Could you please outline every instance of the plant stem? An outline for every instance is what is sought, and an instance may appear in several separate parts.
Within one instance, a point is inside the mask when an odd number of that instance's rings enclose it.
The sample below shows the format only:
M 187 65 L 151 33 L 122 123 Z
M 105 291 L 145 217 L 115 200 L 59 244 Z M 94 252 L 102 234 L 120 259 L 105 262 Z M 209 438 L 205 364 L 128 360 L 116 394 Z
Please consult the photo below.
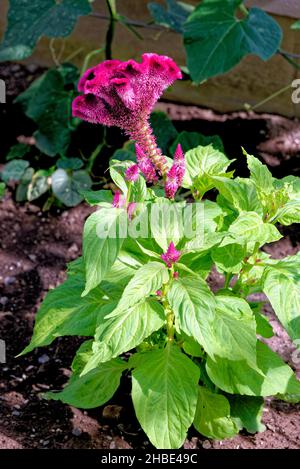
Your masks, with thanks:
M 49 48 L 51 53 L 52 59 L 56 67 L 59 67 L 60 65 L 60 63 L 57 57 L 55 48 L 54 46 L 55 38 L 52 38 L 49 43 Z
M 228 272 L 225 275 L 225 277 L 224 288 L 227 289 L 229 288 L 230 282 L 233 276 L 232 273 Z
M 101 151 L 105 143 L 101 142 L 92 153 L 90 157 L 86 166 L 86 170 L 88 173 L 92 173 L 92 171 L 95 161 L 97 157 Z
M 299 64 L 293 60 L 289 54 L 282 50 L 279 50 L 278 53 L 289 63 L 295 68 L 299 70 L 300 70 L 300 64 Z
M 110 17 L 108 29 L 106 35 L 106 39 L 105 52 L 106 60 L 111 60 L 112 58 L 112 45 L 114 37 L 115 30 L 116 14 L 116 5 L 115 0 L 106 0 L 107 5 Z
M 97 49 L 92 51 L 86 55 L 81 69 L 81 76 L 82 76 L 89 66 L 89 63 L 92 58 L 97 55 L 104 51 L 104 47 L 103 47 L 99 49 Z
M 248 10 L 243 3 L 239 6 L 240 11 L 246 16 L 250 15 L 249 14 Z
M 258 108 L 264 104 L 268 102 L 273 99 L 282 94 L 286 91 L 291 88 L 291 86 L 290 84 L 282 88 L 266 98 L 255 105 L 254 106 L 250 106 L 246 105 L 247 109 L 247 111 L 252 111 Z

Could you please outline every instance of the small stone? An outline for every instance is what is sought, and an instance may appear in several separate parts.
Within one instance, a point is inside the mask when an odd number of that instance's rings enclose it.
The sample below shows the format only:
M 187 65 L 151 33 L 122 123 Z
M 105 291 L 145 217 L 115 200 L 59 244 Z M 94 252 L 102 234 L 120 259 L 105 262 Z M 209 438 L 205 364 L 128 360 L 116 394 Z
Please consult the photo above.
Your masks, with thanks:
M 82 434 L 82 430 L 79 428 L 73 428 L 72 433 L 74 436 L 78 437 Z
M 0 304 L 4 306 L 7 304 L 8 300 L 8 298 L 4 296 L 0 298 Z
M 7 286 L 12 285 L 14 282 L 15 284 L 16 278 L 17 277 L 9 276 L 7 277 L 5 277 L 4 280 L 4 285 Z
M 103 418 L 115 420 L 118 420 L 120 417 L 121 413 L 123 409 L 121 406 L 115 405 L 107 405 L 109 406 L 105 406 L 102 413 Z
M 43 364 L 47 363 L 50 359 L 48 355 L 46 354 L 44 354 L 38 358 L 38 360 L 39 364 Z
M 27 69 L 29 73 L 35 73 L 38 69 L 38 65 L 34 64 L 29 64 L 28 66 L 27 64 Z
M 204 440 L 206 441 L 203 441 L 202 446 L 204 449 L 209 449 L 211 448 L 211 444 L 208 440 Z
M 51 442 L 49 440 L 44 440 L 42 444 L 44 445 L 42 446 L 46 446 Z
M 12 410 L 12 416 L 17 416 L 15 417 L 20 416 L 20 412 L 18 410 L 14 410 L 13 412 Z
M 29 254 L 28 257 L 32 262 L 35 262 L 37 258 L 38 257 L 34 254 Z

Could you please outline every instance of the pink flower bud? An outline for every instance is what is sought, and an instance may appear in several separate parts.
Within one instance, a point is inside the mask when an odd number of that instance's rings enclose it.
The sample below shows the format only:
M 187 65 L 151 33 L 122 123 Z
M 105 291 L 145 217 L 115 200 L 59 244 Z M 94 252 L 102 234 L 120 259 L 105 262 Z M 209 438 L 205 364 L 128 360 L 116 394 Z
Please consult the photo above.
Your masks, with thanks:
M 127 207 L 127 212 L 129 220 L 132 220 L 136 207 L 136 203 L 132 202 L 130 202 Z
M 165 262 L 168 268 L 171 268 L 173 264 L 177 262 L 180 259 L 181 253 L 180 251 L 176 250 L 173 242 L 171 242 L 168 247 L 167 251 L 161 255 L 162 260 Z
M 174 199 L 174 198 L 179 186 L 178 183 L 177 171 L 175 165 L 173 165 L 169 171 L 168 171 L 165 184 L 165 193 L 166 197 L 170 199 Z
M 162 290 L 157 290 L 156 293 L 157 296 L 162 297 L 163 295 Z
M 126 205 L 126 199 L 123 195 L 119 190 L 117 190 L 114 195 L 112 206 L 113 204 L 113 207 L 120 208 Z
M 173 274 L 173 278 L 176 279 L 180 278 L 179 277 L 179 272 L 177 271 L 176 270 Z
M 185 171 L 185 161 L 184 154 L 182 148 L 180 144 L 178 144 L 174 154 L 174 165 L 176 169 L 178 186 L 181 186 L 184 177 Z
M 137 181 L 137 180 L 139 176 L 139 169 L 137 164 L 133 164 L 135 165 L 132 165 L 127 169 L 125 173 L 125 177 L 128 181 L 133 182 Z

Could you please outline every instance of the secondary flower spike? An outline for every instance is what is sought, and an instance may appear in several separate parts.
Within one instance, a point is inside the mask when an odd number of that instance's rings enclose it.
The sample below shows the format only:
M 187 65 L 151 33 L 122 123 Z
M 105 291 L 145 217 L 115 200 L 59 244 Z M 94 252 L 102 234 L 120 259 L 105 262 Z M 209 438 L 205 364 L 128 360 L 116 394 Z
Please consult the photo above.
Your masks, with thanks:
M 155 168 L 152 162 L 145 154 L 141 147 L 137 144 L 136 145 L 136 154 L 138 166 L 141 172 L 143 173 L 145 177 L 147 182 L 152 183 L 156 182 L 158 178 L 156 174 Z
M 135 165 L 131 165 L 125 172 L 125 178 L 129 181 L 133 182 L 137 181 L 137 180 L 139 176 L 139 169 L 137 164 L 133 164 Z
M 124 130 L 130 137 L 138 143 L 144 152 L 150 159 L 161 174 L 165 174 L 167 170 L 166 161 L 157 145 L 149 123 L 149 116 L 156 102 L 162 94 L 164 90 L 176 80 L 182 78 L 181 70 L 171 58 L 151 53 L 142 54 L 142 63 L 131 60 L 124 62 L 116 60 L 109 60 L 87 70 L 79 81 L 78 90 L 84 94 L 77 97 L 73 102 L 73 116 L 78 117 L 92 123 L 98 123 L 108 126 L 117 126 Z
M 166 263 L 167 267 L 171 268 L 173 264 L 177 262 L 179 259 L 181 255 L 181 252 L 177 250 L 176 249 L 173 242 L 171 242 L 168 247 L 167 251 L 161 255 L 162 260 Z
M 180 144 L 178 144 L 175 151 L 174 155 L 173 164 L 168 172 L 167 171 L 165 186 L 165 194 L 167 198 L 174 199 L 176 193 L 178 189 L 181 185 L 184 177 L 185 171 L 185 163 L 184 154 L 182 148 Z

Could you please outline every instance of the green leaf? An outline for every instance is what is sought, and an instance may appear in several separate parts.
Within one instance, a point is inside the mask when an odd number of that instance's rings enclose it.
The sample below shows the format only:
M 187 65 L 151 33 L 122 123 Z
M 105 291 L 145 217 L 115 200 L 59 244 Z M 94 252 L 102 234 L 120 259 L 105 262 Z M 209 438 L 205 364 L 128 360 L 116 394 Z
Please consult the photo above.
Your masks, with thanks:
M 282 32 L 278 23 L 262 10 L 257 8 L 251 8 L 247 16 L 241 19 L 236 17 L 235 12 L 243 0 L 203 0 L 190 15 L 184 25 L 184 40 L 187 56 L 187 65 L 193 80 L 198 83 L 209 78 L 226 72 L 238 64 L 245 55 L 254 54 L 266 61 L 276 53 L 280 45 L 282 37 Z
M 83 167 L 83 161 L 79 158 L 60 158 L 57 162 L 56 164 L 57 168 L 61 169 L 70 170 L 77 170 Z
M 198 132 L 194 132 L 182 131 L 176 138 L 170 148 L 170 153 L 174 154 L 178 144 L 181 144 L 183 152 L 185 153 L 199 146 L 205 147 L 211 144 L 215 150 L 223 152 L 224 150 L 223 144 L 221 138 L 217 135 L 210 136 L 206 136 Z
M 151 204 L 151 210 L 150 212 L 151 216 L 149 221 L 152 235 L 156 242 L 162 249 L 164 251 L 166 251 L 171 241 L 173 241 L 174 245 L 177 245 L 183 235 L 183 226 L 182 217 L 183 203 L 173 203 L 166 198 L 156 199 L 155 203 Z
M 101 317 L 97 326 L 93 348 L 93 354 L 87 363 L 81 374 L 85 374 L 96 367 L 100 363 L 105 362 L 117 356 L 134 348 L 138 345 L 155 331 L 159 330 L 164 325 L 165 317 L 163 308 L 157 301 L 146 299 L 126 309 L 120 310 L 117 308 L 103 318 Z
M 154 294 L 161 288 L 163 284 L 167 283 L 169 279 L 169 275 L 168 270 L 164 264 L 159 262 L 153 261 L 146 264 L 139 268 L 124 290 L 123 294 L 118 305 L 117 309 L 121 311 L 134 305 L 140 301 Z
M 199 386 L 199 390 L 197 406 L 193 424 L 197 431 L 208 438 L 219 439 L 230 438 L 239 432 L 239 430 L 233 419 L 230 416 L 230 406 L 226 397 L 220 394 L 213 393 L 208 389 L 202 386 Z
M 206 366 L 207 372 L 211 380 L 221 389 L 231 394 L 237 394 L 255 396 L 270 396 L 278 394 L 300 394 L 300 382 L 296 379 L 293 371 L 280 357 L 261 342 L 257 342 L 257 362 L 258 370 L 253 369 L 245 360 L 236 360 L 232 358 L 227 358 L 215 357 L 214 359 L 208 357 Z
M 273 329 L 267 318 L 260 312 L 261 310 L 261 305 L 256 306 L 258 307 L 253 307 L 251 304 L 251 308 L 255 316 L 256 323 L 257 327 L 257 334 L 265 338 L 270 338 L 274 336 Z
M 10 5 L 8 13 L 8 24 L 4 39 L 0 48 L 0 61 L 15 60 L 22 60 L 31 55 L 34 48 L 41 36 L 53 37 L 66 37 L 71 33 L 77 21 L 78 17 L 91 13 L 91 7 L 88 0 L 61 0 L 59 3 L 54 0 L 32 0 L 29 5 L 27 0 L 10 0 Z
M 275 226 L 269 223 L 264 223 L 261 217 L 255 212 L 241 212 L 237 219 L 231 224 L 228 231 L 238 243 L 245 243 L 255 241 L 261 246 L 267 243 L 278 241 L 282 236 L 278 230 Z
M 82 274 L 73 274 L 63 284 L 48 293 L 39 310 L 36 319 L 33 336 L 29 345 L 23 351 L 21 355 L 32 351 L 34 348 L 49 345 L 55 338 L 69 335 L 90 336 L 94 335 L 97 318 L 101 313 L 101 309 L 105 303 L 103 299 L 103 294 L 100 289 L 96 289 L 83 299 L 81 293 L 84 287 L 84 278 Z
M 140 424 L 152 443 L 156 448 L 169 449 L 180 448 L 186 437 L 187 431 L 193 421 L 197 404 L 199 369 L 194 363 L 183 354 L 177 346 L 169 344 L 162 350 L 154 350 L 141 354 L 141 359 L 137 363 L 137 367 L 132 373 L 132 396 L 135 412 Z
M 51 183 L 52 189 L 55 196 L 68 207 L 72 207 L 77 205 L 83 200 L 83 196 L 81 195 L 81 191 L 91 188 L 92 182 L 90 176 L 86 172 L 82 170 L 76 171 L 69 173 L 63 169 L 58 169 L 52 174 Z
M 233 395 L 235 396 L 228 396 L 229 402 L 230 402 L 231 416 L 236 423 L 240 429 L 244 428 L 250 433 L 262 432 L 266 430 L 265 425 L 261 424 L 261 419 L 263 415 L 264 400 L 260 397 L 244 396 Z
M 29 183 L 28 188 L 27 196 L 29 201 L 35 200 L 48 191 L 50 187 L 48 183 L 48 176 L 44 173 L 48 173 L 45 171 L 41 170 L 36 172 L 32 178 L 31 182 Z
M 194 9 L 194 7 L 184 2 L 173 0 L 166 0 L 166 8 L 159 4 L 155 2 L 148 3 L 148 8 L 150 12 L 156 23 L 166 27 L 174 30 L 179 33 L 183 33 L 183 25 L 189 15 Z
M 262 280 L 263 290 L 270 302 L 278 318 L 293 340 L 300 339 L 300 254 L 298 253 L 297 255 L 288 257 L 280 261 L 273 265 L 266 268 Z
M 207 184 L 207 188 L 205 187 L 206 183 L 206 179 L 205 176 L 210 175 L 216 175 L 224 173 L 230 164 L 231 162 L 222 152 L 214 148 L 213 144 L 205 146 L 199 146 L 189 151 L 185 154 L 186 168 L 186 172 L 184 182 L 185 183 L 184 187 L 190 187 L 193 183 L 197 189 L 204 193 L 210 188 L 210 184 Z M 203 184 L 204 188 L 201 188 Z
M 125 149 L 117 149 L 114 153 L 112 157 L 113 160 L 124 161 L 131 161 L 136 162 L 136 156 L 134 152 L 129 151 Z
M 61 392 L 49 392 L 44 395 L 47 399 L 58 400 L 75 407 L 87 409 L 98 407 L 104 404 L 112 398 L 119 386 L 122 373 L 127 367 L 127 363 L 119 359 L 114 359 L 108 362 L 100 364 L 99 366 L 90 372 L 82 376 L 72 376 L 69 382 Z
M 44 75 L 33 82 L 29 88 L 18 96 L 15 102 L 21 104 L 24 109 L 26 115 L 34 121 L 38 125 L 38 129 L 34 134 L 36 141 L 36 146 L 44 153 L 50 156 L 54 156 L 59 153 L 64 154 L 70 142 L 71 134 L 71 125 L 70 127 L 71 112 L 72 92 L 65 91 L 65 84 L 63 75 L 56 69 L 50 69 Z
M 6 156 L 6 160 L 8 161 L 20 158 L 22 158 L 28 153 L 29 153 L 31 148 L 30 145 L 19 143 L 17 144 L 12 146 Z
M 5 193 L 5 185 L 4 183 L 0 183 L 0 199 L 2 199 Z
M 172 122 L 164 112 L 160 111 L 153 111 L 150 117 L 150 123 L 158 145 L 161 149 L 164 155 L 168 153 L 169 146 L 171 142 L 175 139 L 178 134 L 177 131 Z
M 246 247 L 236 243 L 229 243 L 222 246 L 222 242 L 219 246 L 213 248 L 211 253 L 212 259 L 216 265 L 217 268 L 222 271 L 234 273 L 238 273 L 241 269 L 242 264 L 241 263 L 246 256 L 247 252 Z
M 286 226 L 290 225 L 294 223 L 300 223 L 300 195 L 298 198 L 292 199 L 287 202 L 281 207 L 279 208 L 274 216 L 274 218 L 272 218 L 272 222 L 276 221 L 277 222 L 281 224 Z
M 256 158 L 248 153 L 243 149 L 243 152 L 247 159 L 247 164 L 250 171 L 250 178 L 254 183 L 259 190 L 266 193 L 270 193 L 274 190 L 273 177 L 267 166 L 262 163 Z
M 96 205 L 103 203 L 101 202 L 112 203 L 113 201 L 113 195 L 111 191 L 109 190 L 103 190 L 95 191 L 89 190 L 91 191 L 81 191 L 81 194 L 89 205 L 93 206 Z
M 263 208 L 258 196 L 256 188 L 254 182 L 248 179 L 241 178 L 229 179 L 224 177 L 218 176 L 212 176 L 211 178 L 213 187 L 216 187 L 220 194 L 232 205 L 234 209 L 240 212 L 245 211 L 254 211 L 263 216 Z
M 29 162 L 24 160 L 11 160 L 10 162 L 5 165 L 3 170 L 1 174 L 2 180 L 5 182 L 13 181 L 17 181 L 21 180 L 23 175 L 24 175 L 25 170 L 29 167 Z
M 300 20 L 299 20 L 294 23 L 293 24 L 291 27 L 291 29 L 298 30 L 300 29 Z
M 118 229 L 124 219 L 127 219 L 127 214 L 123 210 L 111 207 L 107 208 L 103 207 L 91 215 L 87 220 L 84 227 L 83 240 L 83 253 L 86 271 L 86 286 L 83 295 L 85 295 L 98 285 L 105 277 L 114 263 L 117 257 L 124 239 L 118 236 Z
M 212 357 L 216 356 L 240 359 L 246 359 L 251 365 L 255 366 L 256 360 L 256 325 L 254 317 L 250 308 L 246 302 L 240 298 L 222 295 L 214 297 L 203 280 L 199 277 L 193 276 L 188 277 L 179 278 L 172 286 L 168 294 L 168 300 L 175 314 L 177 328 L 200 343 L 208 354 Z

